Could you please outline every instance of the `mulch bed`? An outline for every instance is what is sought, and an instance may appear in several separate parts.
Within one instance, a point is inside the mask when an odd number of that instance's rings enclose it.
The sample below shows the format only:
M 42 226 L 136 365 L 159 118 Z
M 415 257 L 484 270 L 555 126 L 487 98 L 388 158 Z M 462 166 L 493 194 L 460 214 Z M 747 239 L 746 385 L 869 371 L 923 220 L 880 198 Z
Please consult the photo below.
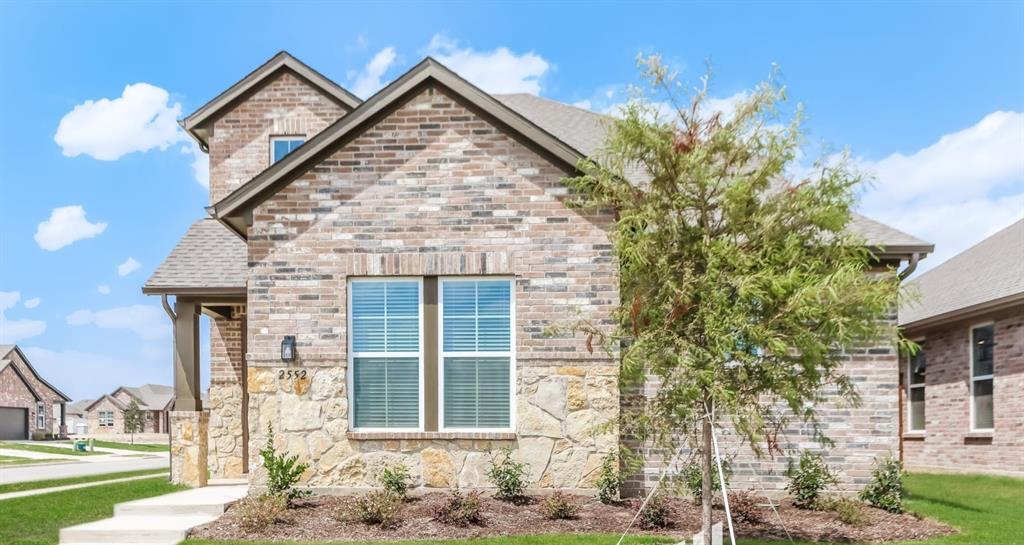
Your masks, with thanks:
M 603 533 L 618 533 L 623 531 L 632 519 L 639 504 L 635 502 L 623 502 L 617 505 L 605 505 L 592 498 L 578 497 L 582 509 L 574 520 L 549 520 L 544 517 L 539 498 L 518 505 L 488 497 L 484 499 L 484 523 L 478 526 L 460 527 L 446 525 L 434 520 L 434 513 L 448 495 L 440 493 L 432 493 L 416 498 L 410 498 L 403 506 L 396 526 L 386 529 L 355 522 L 338 522 L 331 515 L 345 498 L 323 496 L 300 500 L 289 512 L 291 520 L 258 532 L 248 532 L 239 525 L 237 509 L 230 509 L 218 520 L 196 529 L 189 536 L 194 538 L 226 540 L 318 540 L 323 541 L 433 539 L 454 539 L 513 535 Z M 787 540 L 787 531 L 794 540 L 841 542 L 871 542 L 917 540 L 954 533 L 953 529 L 938 522 L 909 515 L 896 515 L 864 506 L 865 524 L 855 526 L 843 524 L 833 512 L 800 510 L 783 500 L 777 518 L 769 507 L 763 507 L 762 524 L 736 524 L 737 537 Z M 671 499 L 670 504 L 673 525 L 670 529 L 644 530 L 635 527 L 630 533 L 684 537 L 690 536 L 700 528 L 700 508 L 687 499 Z M 716 520 L 724 517 L 723 511 L 715 509 Z

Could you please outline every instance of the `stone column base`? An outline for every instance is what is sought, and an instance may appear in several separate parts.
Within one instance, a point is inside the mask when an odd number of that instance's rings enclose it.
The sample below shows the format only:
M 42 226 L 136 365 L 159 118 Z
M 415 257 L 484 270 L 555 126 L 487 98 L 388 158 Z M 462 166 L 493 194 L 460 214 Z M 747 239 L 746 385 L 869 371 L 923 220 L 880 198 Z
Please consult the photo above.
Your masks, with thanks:
M 205 487 L 208 482 L 208 443 L 209 411 L 171 411 L 170 416 L 170 437 L 171 445 L 170 456 L 171 482 L 192 487 Z

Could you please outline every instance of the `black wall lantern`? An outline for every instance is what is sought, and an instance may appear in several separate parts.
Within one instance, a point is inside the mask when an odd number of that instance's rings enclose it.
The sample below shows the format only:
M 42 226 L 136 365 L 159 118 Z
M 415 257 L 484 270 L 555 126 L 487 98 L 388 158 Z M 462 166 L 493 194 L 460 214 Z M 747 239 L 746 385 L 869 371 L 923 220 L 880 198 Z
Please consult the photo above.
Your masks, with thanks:
M 291 362 L 295 360 L 296 344 L 296 336 L 288 335 L 283 338 L 281 345 L 281 359 L 287 362 Z

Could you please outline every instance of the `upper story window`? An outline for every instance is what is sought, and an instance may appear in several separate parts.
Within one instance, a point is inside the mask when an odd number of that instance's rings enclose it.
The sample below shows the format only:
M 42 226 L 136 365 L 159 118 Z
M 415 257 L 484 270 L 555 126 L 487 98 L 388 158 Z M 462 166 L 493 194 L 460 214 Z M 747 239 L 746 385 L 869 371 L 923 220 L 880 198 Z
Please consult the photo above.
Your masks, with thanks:
M 925 342 L 918 342 L 919 349 L 910 359 L 908 370 L 907 391 L 907 396 L 909 400 L 908 425 L 910 431 L 923 431 L 925 427 L 925 381 L 926 363 Z
M 993 324 L 972 328 L 970 337 L 971 347 L 971 379 L 970 383 L 971 403 L 971 430 L 989 430 L 994 429 L 993 395 L 995 334 Z
M 274 164 L 299 147 L 306 141 L 303 136 L 272 136 L 270 140 L 270 150 L 271 154 L 270 163 Z

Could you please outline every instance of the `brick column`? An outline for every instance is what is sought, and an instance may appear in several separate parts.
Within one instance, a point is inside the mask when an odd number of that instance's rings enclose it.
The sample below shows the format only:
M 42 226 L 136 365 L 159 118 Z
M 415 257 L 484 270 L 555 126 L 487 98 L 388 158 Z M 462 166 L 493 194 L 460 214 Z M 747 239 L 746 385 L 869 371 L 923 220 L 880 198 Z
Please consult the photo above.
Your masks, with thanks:
M 170 413 L 171 460 L 171 483 L 182 484 L 193 487 L 203 487 L 207 485 L 208 477 L 208 439 L 209 417 L 208 411 L 174 411 Z

